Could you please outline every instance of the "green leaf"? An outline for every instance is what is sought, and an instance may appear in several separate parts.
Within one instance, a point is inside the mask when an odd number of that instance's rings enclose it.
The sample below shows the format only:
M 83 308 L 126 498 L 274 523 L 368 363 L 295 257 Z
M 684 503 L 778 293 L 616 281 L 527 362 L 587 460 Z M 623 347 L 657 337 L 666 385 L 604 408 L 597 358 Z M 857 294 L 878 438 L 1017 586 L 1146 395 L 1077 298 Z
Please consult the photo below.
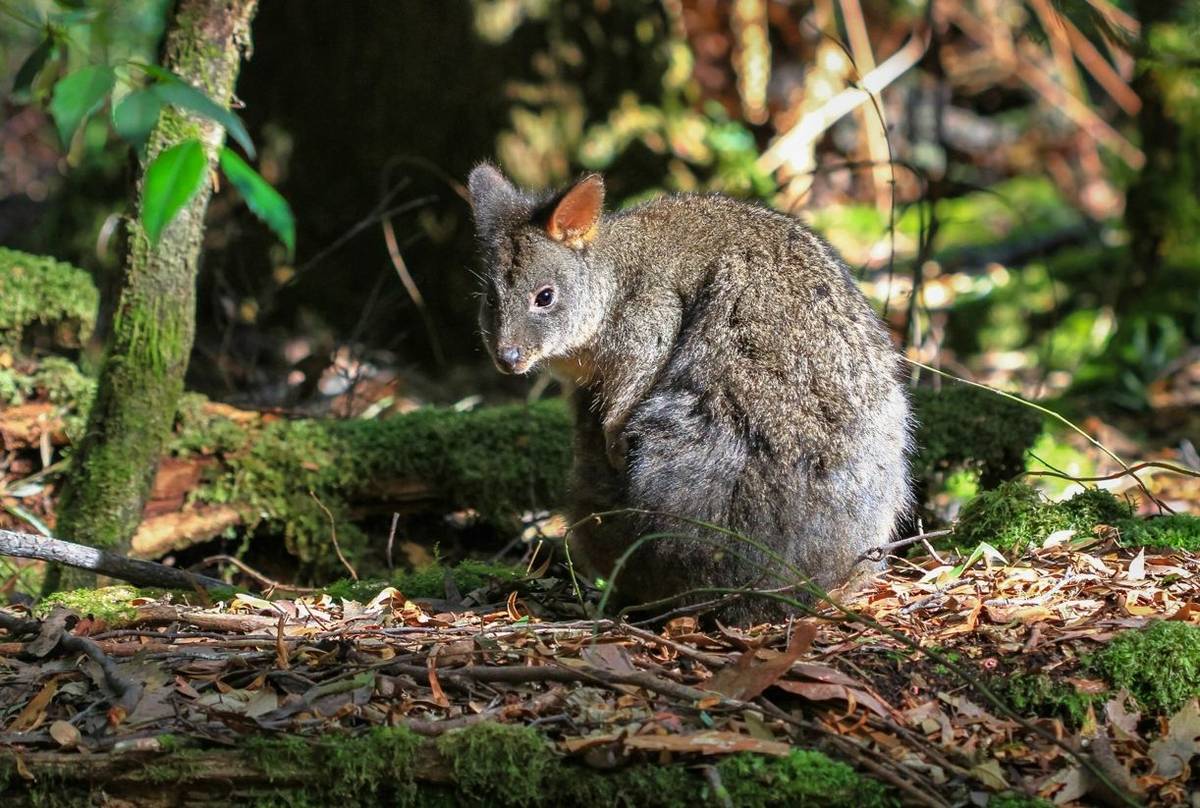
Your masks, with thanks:
M 229 148 L 223 147 L 220 152 L 220 165 L 226 177 L 238 189 L 250 210 L 270 227 L 288 249 L 289 258 L 294 254 L 295 238 L 295 224 L 293 214 L 286 200 L 250 166 Z
M 113 109 L 113 125 L 118 134 L 127 141 L 140 148 L 147 139 L 157 120 L 163 103 L 161 98 L 149 88 L 128 93 Z
M 251 139 L 241 120 L 234 113 L 218 104 L 201 91 L 187 83 L 177 76 L 160 68 L 150 72 L 161 80 L 149 88 L 157 94 L 162 101 L 189 110 L 214 121 L 224 127 L 227 131 L 242 147 L 252 159 L 255 155 L 255 150 Z
M 164 228 L 197 193 L 205 179 L 207 162 L 203 146 L 197 139 L 190 139 L 160 153 L 146 169 L 142 201 L 142 224 L 152 244 L 157 243 Z
M 54 47 L 54 41 L 52 36 L 47 36 L 39 45 L 25 60 L 17 71 L 12 88 L 13 93 L 20 93 L 29 89 L 38 74 L 44 66 Z
M 64 147 L 69 148 L 75 132 L 84 119 L 102 104 L 104 99 L 114 85 L 116 77 L 112 68 L 106 65 L 87 67 L 68 75 L 59 81 L 55 86 L 49 109 L 55 120 Z

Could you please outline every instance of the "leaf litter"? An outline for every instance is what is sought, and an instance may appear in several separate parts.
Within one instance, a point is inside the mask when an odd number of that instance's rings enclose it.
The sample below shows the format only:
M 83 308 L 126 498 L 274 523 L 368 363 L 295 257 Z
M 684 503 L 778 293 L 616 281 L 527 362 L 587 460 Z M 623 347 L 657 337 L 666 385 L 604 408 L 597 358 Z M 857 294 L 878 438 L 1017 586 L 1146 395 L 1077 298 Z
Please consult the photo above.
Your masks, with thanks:
M 0 634 L 0 754 L 56 751 L 63 756 L 151 747 L 166 734 L 200 745 L 229 745 L 255 733 L 303 735 L 402 725 L 428 737 L 484 720 L 536 724 L 564 755 L 607 767 L 641 757 L 691 760 L 740 752 L 783 755 L 796 746 L 818 746 L 911 794 L 927 794 L 931 804 L 984 804 L 987 793 L 1013 790 L 1064 805 L 1094 805 L 1114 783 L 1138 804 L 1187 805 L 1199 788 L 1200 704 L 1194 699 L 1173 715 L 1145 715 L 1126 691 L 1112 692 L 1080 662 L 1118 633 L 1162 618 L 1200 625 L 1200 556 L 1180 551 L 1127 550 L 1102 537 L 1082 541 L 1068 537 L 1013 560 L 987 550 L 959 558 L 947 553 L 901 559 L 841 603 L 853 617 L 827 603 L 785 624 L 711 628 L 688 614 L 652 626 L 607 619 L 555 619 L 545 594 L 565 582 L 548 577 L 484 593 L 490 605 L 447 609 L 445 601 L 417 602 L 389 587 L 365 604 L 318 595 L 270 600 L 247 594 L 206 606 L 163 598 L 137 601 L 133 616 L 116 626 L 59 610 L 38 623 L 15 606 L 1 612 L 7 632 Z M 993 701 L 1003 681 L 1040 673 L 1074 693 L 1092 697 L 1078 726 L 1060 716 L 1021 714 Z

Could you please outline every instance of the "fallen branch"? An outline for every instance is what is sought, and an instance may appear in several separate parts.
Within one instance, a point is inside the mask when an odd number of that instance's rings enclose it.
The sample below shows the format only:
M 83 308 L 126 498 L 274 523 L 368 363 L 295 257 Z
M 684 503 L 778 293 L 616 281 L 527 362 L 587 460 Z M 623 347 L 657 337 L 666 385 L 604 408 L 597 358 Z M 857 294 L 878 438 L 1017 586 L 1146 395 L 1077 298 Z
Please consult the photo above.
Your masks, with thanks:
M 152 562 L 127 558 L 122 555 L 58 539 L 0 529 L 0 555 L 48 561 L 95 572 L 139 586 L 192 590 L 199 588 L 208 590 L 229 589 L 231 585 L 217 579 Z

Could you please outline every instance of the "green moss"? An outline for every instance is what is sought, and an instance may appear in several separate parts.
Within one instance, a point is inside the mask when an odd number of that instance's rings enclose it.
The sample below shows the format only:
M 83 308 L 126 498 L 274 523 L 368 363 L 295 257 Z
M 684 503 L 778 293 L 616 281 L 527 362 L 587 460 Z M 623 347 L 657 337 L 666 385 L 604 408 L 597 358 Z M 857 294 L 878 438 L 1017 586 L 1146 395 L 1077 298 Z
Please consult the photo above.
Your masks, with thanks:
M 246 752 L 272 780 L 301 779 L 305 781 L 304 796 L 313 801 L 288 804 L 341 805 L 376 805 L 380 796 L 387 795 L 396 806 L 414 806 L 417 792 L 412 763 L 422 743 L 421 738 L 405 728 L 378 727 L 360 736 L 324 735 L 312 742 L 294 736 L 268 739 L 250 738 L 245 745 Z
M 656 806 L 660 808 L 681 808 L 714 802 L 710 783 L 681 766 L 635 765 L 607 775 L 560 761 L 537 731 L 530 728 L 485 723 L 439 738 L 438 748 L 451 766 L 461 804 L 514 806 L 597 805 Z M 734 805 L 754 808 L 777 805 L 840 808 L 871 808 L 898 804 L 884 785 L 860 775 L 847 765 L 830 759 L 819 751 L 797 749 L 781 759 L 743 753 L 723 758 L 716 766 L 723 789 Z
M 49 401 L 55 405 L 55 414 L 62 419 L 63 427 L 69 440 L 75 442 L 82 438 L 88 412 L 95 394 L 96 383 L 94 378 L 84 375 L 75 363 L 61 357 L 47 357 L 41 359 L 33 371 L 26 373 L 16 367 L 0 369 L 0 405 L 16 405 L 33 400 Z
M 437 748 L 447 760 L 463 804 L 485 806 L 526 806 L 542 803 L 545 793 L 545 781 L 557 763 L 557 758 L 541 735 L 532 728 L 484 722 L 462 731 L 448 733 L 438 739 Z
M 492 582 L 507 583 L 514 583 L 524 578 L 524 571 L 518 567 L 495 565 L 469 559 L 461 562 L 451 569 L 451 575 L 459 591 L 465 594 L 480 588 Z M 393 585 L 410 597 L 436 598 L 445 597 L 445 567 L 432 566 L 423 569 L 402 573 L 394 579 Z
M 29 331 L 36 326 L 51 330 L 55 344 L 76 348 L 89 337 L 94 327 L 99 301 L 98 292 L 88 273 L 67 263 L 0 247 L 0 346 L 16 347 L 20 345 Z
M 1081 726 L 1088 712 L 1089 706 L 1093 707 L 1107 700 L 1108 694 L 1081 693 L 1068 682 L 1057 681 L 1047 674 L 1037 673 L 1020 673 L 993 679 L 990 683 L 991 689 L 1004 699 L 1011 708 L 1020 714 L 1061 718 L 1071 727 Z
M 171 754 L 145 764 L 142 769 L 141 774 L 146 781 L 158 785 L 164 785 L 176 782 L 194 775 L 201 770 L 201 764 L 198 759 L 200 753 L 196 750 L 188 749 L 177 749 Z
M 446 597 L 445 576 L 449 573 L 459 591 L 464 594 L 481 588 L 490 583 L 515 584 L 524 578 L 524 570 L 519 567 L 493 564 L 467 559 L 452 567 L 447 567 L 436 564 L 419 569 L 397 573 L 391 580 L 340 580 L 326 586 L 323 590 L 330 596 L 358 602 L 367 602 L 387 586 L 393 586 L 409 598 L 442 598 Z
M 245 448 L 251 432 L 244 426 L 225 416 L 204 411 L 207 398 L 199 394 L 186 392 L 180 397 L 175 429 L 170 445 L 170 451 L 175 455 L 201 454 L 228 454 Z
M 724 759 L 716 766 L 722 781 L 735 806 L 753 808 L 780 805 L 820 808 L 872 808 L 899 804 L 883 784 L 861 776 L 846 764 L 832 760 L 818 751 L 797 749 L 782 759 L 771 759 L 754 755 L 736 755 Z
M 1146 710 L 1169 715 L 1175 713 L 1188 701 L 1200 695 L 1200 627 L 1188 623 L 1158 620 L 1142 628 L 1122 632 L 1086 661 L 1086 668 L 1102 676 L 1116 688 L 1126 688 Z
M 136 615 L 136 609 L 129 604 L 133 599 L 144 596 L 143 592 L 127 584 L 94 589 L 86 588 L 56 592 L 48 596 L 38 604 L 36 611 L 37 616 L 45 616 L 56 606 L 63 606 L 80 615 L 90 615 L 111 624 L 117 624 L 133 619 Z
M 1174 549 L 1200 553 L 1200 517 L 1187 514 L 1176 514 L 1150 519 L 1122 519 L 1114 525 L 1118 529 L 1119 543 L 1127 547 L 1144 547 L 1160 550 Z
M 1025 470 L 1025 454 L 1041 434 L 1044 416 L 1036 410 L 986 390 L 966 385 L 954 384 L 937 391 L 917 389 L 910 392 L 918 422 L 916 440 L 918 449 L 914 464 L 915 473 L 926 482 L 945 478 L 958 470 L 977 473 L 982 488 L 991 488 Z
M 650 808 L 690 808 L 698 804 L 707 804 L 711 789 L 684 765 L 637 764 L 606 774 L 583 769 L 573 764 L 566 764 L 555 768 L 546 785 L 547 795 L 542 803 L 548 806 L 569 805 L 592 806 L 646 806 Z
M 981 493 L 963 508 L 952 537 L 953 543 L 964 548 L 973 548 L 983 541 L 1002 550 L 1020 552 L 1039 543 L 1052 533 L 1069 528 L 1078 534 L 1089 534 L 1096 525 L 1104 524 L 1113 525 L 1132 516 L 1131 508 L 1108 492 L 1100 489 L 1088 489 L 1063 502 L 1048 502 L 1033 488 L 1022 482 L 1014 481 L 1002 484 L 994 490 Z
M 336 571 L 328 540 L 330 520 L 308 491 L 312 491 L 335 516 L 340 545 L 352 557 L 367 540 L 350 522 L 346 500 L 384 480 L 423 480 L 445 509 L 474 507 L 484 520 L 509 526 L 514 513 L 533 507 L 562 505 L 571 453 L 570 417 L 562 401 L 548 401 L 529 406 L 502 406 L 466 413 L 432 407 L 387 420 L 315 421 L 278 421 L 251 435 L 225 418 L 182 417 L 183 430 L 175 445 L 179 452 L 215 447 L 227 452 L 228 471 L 207 482 L 198 496 L 206 501 L 247 503 L 273 530 L 282 530 L 289 550 L 319 574 Z M 954 386 L 940 392 L 916 391 L 914 399 L 921 423 L 916 471 L 927 478 L 963 470 L 978 474 L 985 487 L 1018 473 L 1024 468 L 1024 454 L 1041 430 L 1041 415 L 1035 411 L 976 388 Z
M 504 406 L 464 414 L 448 408 L 428 408 L 387 420 L 319 421 L 276 421 L 259 430 L 241 451 L 230 451 L 226 471 L 206 484 L 197 496 L 207 501 L 245 503 L 273 529 L 282 530 L 289 551 L 311 566 L 317 574 L 335 571 L 336 561 L 329 549 L 330 521 L 321 504 L 333 514 L 341 547 L 352 558 L 366 544 L 366 537 L 350 522 L 347 499 L 387 481 L 408 480 L 424 482 L 445 509 L 475 508 L 485 520 L 509 525 L 516 513 L 533 505 L 551 505 L 564 502 L 566 473 L 570 458 L 569 417 L 562 402 L 551 401 L 528 406 Z M 208 422 L 204 438 L 193 436 L 176 445 L 182 450 L 215 442 L 210 433 L 219 418 Z M 229 428 L 229 445 L 241 441 L 240 434 Z

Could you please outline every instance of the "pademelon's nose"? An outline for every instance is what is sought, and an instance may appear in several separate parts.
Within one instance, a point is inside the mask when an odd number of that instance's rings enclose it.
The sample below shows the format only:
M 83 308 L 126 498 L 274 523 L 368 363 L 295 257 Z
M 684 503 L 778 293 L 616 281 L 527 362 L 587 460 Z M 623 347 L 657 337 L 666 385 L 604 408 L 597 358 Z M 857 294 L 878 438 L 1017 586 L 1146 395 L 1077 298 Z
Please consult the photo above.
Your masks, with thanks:
M 519 348 L 515 346 L 501 346 L 498 350 L 498 356 L 499 362 L 508 372 L 513 372 L 521 360 L 521 352 Z

